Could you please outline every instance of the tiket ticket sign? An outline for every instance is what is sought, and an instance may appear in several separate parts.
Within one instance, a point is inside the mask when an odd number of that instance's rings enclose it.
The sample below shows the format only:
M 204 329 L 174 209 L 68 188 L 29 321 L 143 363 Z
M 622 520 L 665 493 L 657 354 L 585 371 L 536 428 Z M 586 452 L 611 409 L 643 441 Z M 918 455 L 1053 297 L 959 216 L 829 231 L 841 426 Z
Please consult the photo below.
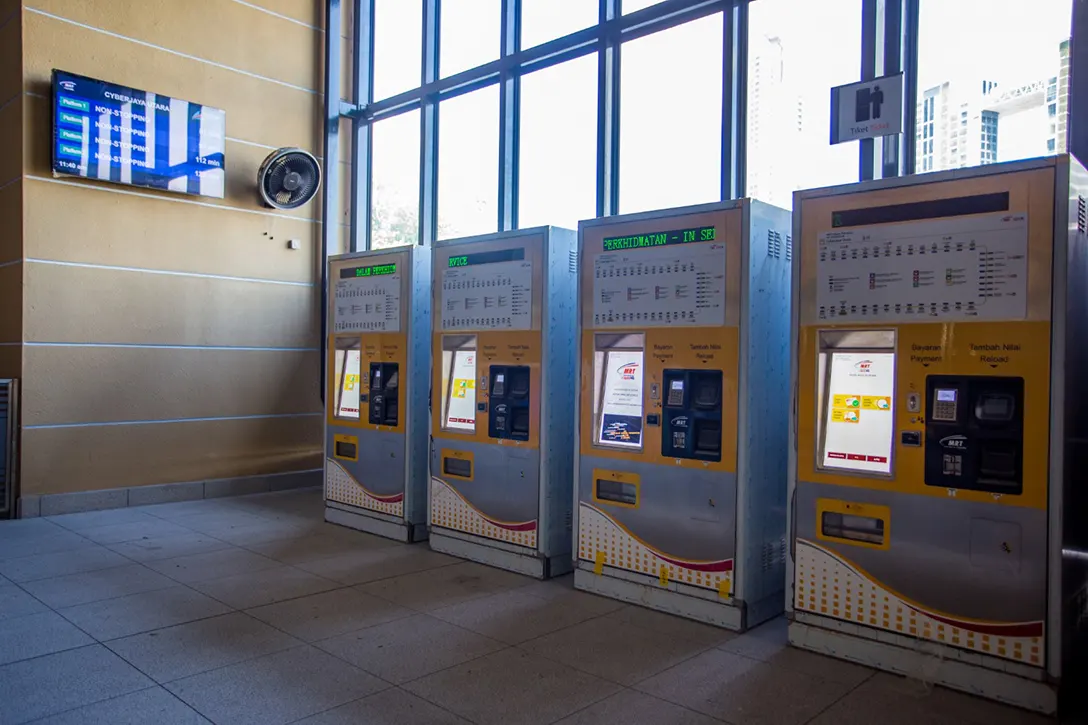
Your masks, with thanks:
M 830 140 L 831 145 L 857 140 L 897 135 L 903 132 L 903 119 L 904 73 L 890 75 L 831 88 L 831 117 Z

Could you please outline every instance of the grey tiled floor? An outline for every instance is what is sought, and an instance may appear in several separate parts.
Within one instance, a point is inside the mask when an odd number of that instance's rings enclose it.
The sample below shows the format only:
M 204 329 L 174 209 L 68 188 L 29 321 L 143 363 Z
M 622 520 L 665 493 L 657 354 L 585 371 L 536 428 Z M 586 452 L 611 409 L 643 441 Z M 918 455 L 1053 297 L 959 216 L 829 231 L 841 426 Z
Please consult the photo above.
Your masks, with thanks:
M 1048 720 L 966 696 L 787 648 L 782 619 L 742 636 L 571 590 L 570 577 L 543 583 L 431 552 L 425 545 L 405 546 L 323 523 L 321 492 L 306 490 L 0 523 L 0 725 L 25 722 L 175 725 L 193 723 L 439 725 L 448 723 L 681 724 L 783 725 L 1030 724 Z

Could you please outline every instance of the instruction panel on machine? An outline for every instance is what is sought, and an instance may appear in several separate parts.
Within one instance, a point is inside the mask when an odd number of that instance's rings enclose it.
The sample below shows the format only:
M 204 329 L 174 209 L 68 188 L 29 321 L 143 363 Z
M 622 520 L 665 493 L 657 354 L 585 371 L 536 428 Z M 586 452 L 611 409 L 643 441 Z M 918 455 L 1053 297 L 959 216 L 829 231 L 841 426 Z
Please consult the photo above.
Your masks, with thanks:
M 1000 213 L 828 231 L 820 234 L 817 261 L 817 302 L 819 319 L 839 322 L 858 321 L 900 321 L 932 319 L 1016 320 L 1026 317 L 1028 227 L 1026 214 Z
M 342 269 L 336 283 L 334 306 L 334 332 L 400 332 L 401 279 L 394 263 Z
M 442 291 L 441 330 L 503 329 L 508 330 L 529 330 L 532 323 L 532 262 L 524 259 L 480 264 L 474 263 L 473 255 L 467 255 L 467 265 L 442 270 Z
M 593 324 L 597 327 L 653 326 L 717 326 L 725 323 L 725 275 L 726 253 L 724 244 L 716 242 L 708 244 L 666 246 L 603 254 L 594 261 Z

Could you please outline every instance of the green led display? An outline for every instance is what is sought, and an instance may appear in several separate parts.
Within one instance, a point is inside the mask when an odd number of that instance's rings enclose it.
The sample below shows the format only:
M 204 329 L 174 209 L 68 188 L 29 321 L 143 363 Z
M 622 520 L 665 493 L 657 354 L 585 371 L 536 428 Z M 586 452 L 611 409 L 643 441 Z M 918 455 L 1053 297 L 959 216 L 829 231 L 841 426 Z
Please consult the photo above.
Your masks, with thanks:
M 340 270 L 340 279 L 389 275 L 395 274 L 397 271 L 396 263 L 391 264 L 375 265 L 362 267 L 346 268 Z
M 711 241 L 716 240 L 716 229 L 712 226 L 701 227 L 619 237 L 604 238 L 603 243 L 603 249 L 607 252 L 646 248 L 677 244 Z

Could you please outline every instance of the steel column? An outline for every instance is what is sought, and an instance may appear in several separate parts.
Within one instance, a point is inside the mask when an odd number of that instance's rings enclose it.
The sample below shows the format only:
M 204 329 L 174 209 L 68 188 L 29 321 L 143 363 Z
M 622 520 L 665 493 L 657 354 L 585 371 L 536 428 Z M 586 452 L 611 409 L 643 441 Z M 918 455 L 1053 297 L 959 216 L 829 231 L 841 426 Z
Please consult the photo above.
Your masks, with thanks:
M 620 92 L 620 37 L 614 26 L 621 14 L 620 0 L 599 0 L 599 16 L 600 26 L 598 58 L 597 155 L 597 204 L 596 215 L 600 217 L 618 214 L 619 198 L 619 114 Z
M 341 0 L 326 0 L 325 40 L 324 129 L 324 180 L 322 196 L 322 213 L 319 293 L 321 302 L 321 345 L 324 350 L 328 333 L 327 262 L 328 252 L 338 241 L 340 212 L 339 195 L 339 130 L 341 110 L 340 90 L 341 86 L 340 50 L 341 36 Z M 322 363 L 320 374 L 320 399 L 325 402 L 325 386 L 326 366 Z
M 749 0 L 740 0 L 736 5 L 723 11 L 723 68 L 721 170 L 721 200 L 741 198 L 746 194 L 747 87 L 749 18 Z
M 518 227 L 520 110 L 520 71 L 512 68 L 504 68 L 499 74 L 499 107 L 500 119 L 499 132 L 498 229 L 504 232 Z M 500 59 L 516 55 L 520 49 L 521 0 L 502 0 L 501 20 Z
M 350 250 L 354 252 L 368 250 L 371 242 L 372 125 L 360 117 L 353 118 L 352 193 L 352 207 L 350 211 Z M 354 61 L 353 90 L 353 101 L 356 106 L 365 108 L 373 99 L 374 0 L 354 0 L 353 57 Z
M 883 0 L 862 0 L 861 80 L 868 80 L 879 77 L 883 58 L 882 47 L 881 19 Z M 876 139 L 862 139 L 859 143 L 859 179 L 862 181 L 876 179 Z
M 437 238 L 437 177 L 438 155 L 438 93 L 424 94 L 420 99 L 421 117 L 419 236 L 419 245 L 431 245 Z M 434 84 L 439 76 L 439 56 L 441 0 L 423 0 L 422 63 L 421 83 L 424 88 Z
M 1067 131 L 1068 148 L 1072 154 L 1083 162 L 1088 163 L 1088 0 L 1074 0 L 1071 34 L 1069 96 Z

